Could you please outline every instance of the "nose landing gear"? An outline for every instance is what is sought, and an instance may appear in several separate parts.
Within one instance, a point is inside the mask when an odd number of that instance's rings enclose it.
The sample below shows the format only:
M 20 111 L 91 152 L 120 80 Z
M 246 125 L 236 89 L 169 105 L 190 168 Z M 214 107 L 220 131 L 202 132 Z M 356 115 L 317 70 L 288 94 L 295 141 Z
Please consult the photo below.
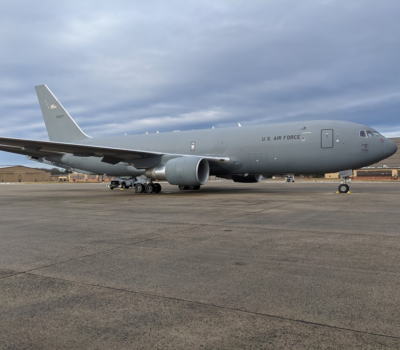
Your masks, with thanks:
M 342 181 L 338 188 L 338 192 L 336 193 L 350 193 L 348 183 L 352 182 L 351 181 L 350 176 L 354 175 L 352 170 L 347 170 L 345 171 L 341 171 L 339 174 L 339 175 L 342 180 Z
M 339 184 L 338 191 L 340 193 L 348 193 L 349 191 L 349 186 L 346 184 L 341 184 L 340 186 Z
M 295 178 L 293 174 L 288 174 L 290 175 L 286 175 L 286 182 L 295 182 Z

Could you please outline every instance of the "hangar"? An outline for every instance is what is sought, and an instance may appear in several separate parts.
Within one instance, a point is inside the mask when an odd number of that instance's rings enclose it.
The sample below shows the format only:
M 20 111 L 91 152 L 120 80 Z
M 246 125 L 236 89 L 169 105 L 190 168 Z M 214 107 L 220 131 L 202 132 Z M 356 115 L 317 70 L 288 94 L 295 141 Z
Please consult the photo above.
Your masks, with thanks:
M 45 171 L 40 169 L 26 167 L 24 166 L 0 166 L 0 182 L 39 182 L 50 181 L 50 176 L 51 176 L 50 172 Z

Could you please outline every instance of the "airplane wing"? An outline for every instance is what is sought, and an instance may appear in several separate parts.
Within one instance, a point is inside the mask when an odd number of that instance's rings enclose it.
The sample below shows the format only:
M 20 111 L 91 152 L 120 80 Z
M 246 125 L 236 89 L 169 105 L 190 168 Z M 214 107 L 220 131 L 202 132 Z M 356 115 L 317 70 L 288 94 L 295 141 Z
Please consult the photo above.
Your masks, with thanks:
M 39 157 L 39 158 L 47 156 L 56 155 L 61 155 L 61 156 L 65 153 L 50 151 L 43 151 L 27 150 L 20 147 L 0 145 L 0 151 L 3 151 L 18 154 L 25 155 L 33 157 Z
M 5 138 L 0 136 L 0 147 L 9 146 L 20 148 L 21 152 L 28 152 L 22 154 L 32 155 L 27 153 L 29 152 L 39 152 L 43 154 L 47 154 L 57 152 L 62 154 L 69 153 L 79 156 L 95 156 L 99 157 L 108 156 L 112 156 L 123 159 L 142 158 L 153 156 L 165 155 L 164 153 L 158 152 L 152 152 L 140 150 L 135 150 L 120 148 L 109 147 L 88 145 L 49 141 L 40 141 L 25 139 Z
M 76 156 L 84 157 L 88 157 L 92 156 L 97 157 L 103 157 L 103 161 L 108 162 L 107 157 L 114 164 L 125 159 L 135 159 L 146 158 L 156 156 L 169 155 L 178 157 L 188 155 L 182 154 L 172 154 L 163 152 L 159 152 L 140 150 L 110 147 L 61 142 L 49 141 L 40 141 L 25 139 L 20 139 L 0 137 L 0 149 L 6 151 L 16 153 L 42 157 L 46 155 L 53 155 L 56 153 L 61 154 L 70 153 Z M 205 156 L 198 156 L 212 161 L 225 162 L 229 161 L 229 158 L 225 157 Z M 34 155 L 35 152 L 42 155 Z

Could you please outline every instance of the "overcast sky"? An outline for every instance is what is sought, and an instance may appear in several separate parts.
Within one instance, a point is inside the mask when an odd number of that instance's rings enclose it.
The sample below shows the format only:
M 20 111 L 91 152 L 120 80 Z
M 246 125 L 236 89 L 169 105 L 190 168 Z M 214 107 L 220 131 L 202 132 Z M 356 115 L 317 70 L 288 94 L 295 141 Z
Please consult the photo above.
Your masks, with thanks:
M 273 122 L 325 119 L 345 120 L 363 123 L 376 128 L 386 136 L 400 136 L 400 0 L 363 0 L 339 1 L 325 0 L 203 1 L 131 1 L 92 1 L 0 0 L 0 136 L 48 140 L 34 88 L 35 85 L 46 84 L 87 134 L 94 136 L 116 135 L 233 126 L 240 122 L 243 126 Z M 23 157 L 0 152 L 0 165 L 11 164 L 36 165 Z

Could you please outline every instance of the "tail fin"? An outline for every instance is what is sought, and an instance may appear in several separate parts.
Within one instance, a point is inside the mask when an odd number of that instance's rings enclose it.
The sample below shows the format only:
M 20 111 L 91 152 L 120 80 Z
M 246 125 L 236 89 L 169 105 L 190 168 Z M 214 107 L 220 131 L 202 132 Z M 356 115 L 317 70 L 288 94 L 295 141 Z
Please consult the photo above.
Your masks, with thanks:
M 68 142 L 72 142 L 88 138 L 91 138 L 84 133 L 57 99 L 46 85 L 35 86 L 37 95 L 44 119 L 50 141 Z

